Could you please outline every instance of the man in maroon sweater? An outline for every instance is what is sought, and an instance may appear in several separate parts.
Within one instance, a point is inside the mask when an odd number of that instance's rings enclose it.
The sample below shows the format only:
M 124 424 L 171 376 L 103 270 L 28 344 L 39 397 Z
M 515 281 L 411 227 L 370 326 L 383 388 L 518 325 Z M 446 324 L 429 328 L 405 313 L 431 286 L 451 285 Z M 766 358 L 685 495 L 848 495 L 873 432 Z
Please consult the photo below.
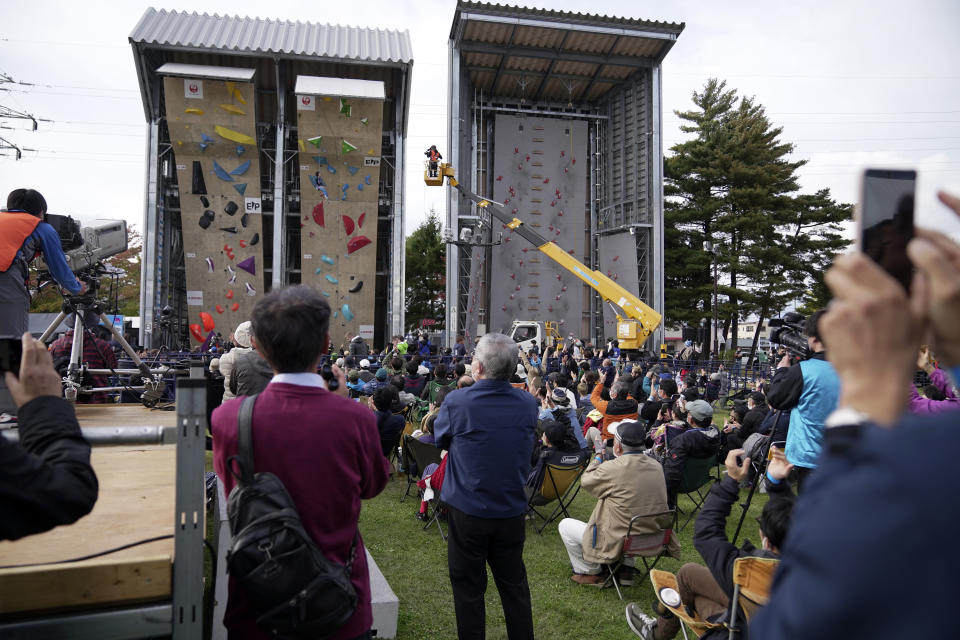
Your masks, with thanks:
M 382 491 L 388 479 L 389 465 L 381 451 L 380 438 L 372 412 L 366 407 L 347 399 L 346 379 L 338 367 L 332 367 L 340 383 L 335 393 L 329 392 L 322 377 L 316 373 L 320 356 L 327 346 L 330 309 L 323 297 L 305 285 L 274 290 L 255 305 L 251 319 L 255 346 L 276 373 L 256 402 L 252 423 L 255 470 L 272 472 L 282 481 L 295 504 L 305 528 L 330 561 L 346 564 L 358 522 L 362 499 L 373 498 Z M 228 494 L 236 482 L 227 460 L 237 452 L 238 413 L 243 398 L 227 401 L 212 413 L 214 467 Z M 357 547 L 351 577 L 358 596 L 358 608 L 351 619 L 331 639 L 369 639 L 372 622 L 371 595 L 365 551 L 361 540 Z M 231 577 L 225 622 L 231 640 L 266 639 L 270 636 L 257 628 L 251 602 Z

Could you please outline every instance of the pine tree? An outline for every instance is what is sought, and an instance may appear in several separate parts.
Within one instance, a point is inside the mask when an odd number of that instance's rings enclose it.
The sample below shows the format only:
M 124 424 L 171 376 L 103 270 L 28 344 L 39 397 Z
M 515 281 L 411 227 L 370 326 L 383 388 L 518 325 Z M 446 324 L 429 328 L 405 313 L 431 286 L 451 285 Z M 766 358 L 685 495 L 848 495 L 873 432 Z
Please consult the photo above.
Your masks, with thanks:
M 752 98 L 738 98 L 735 90 L 726 90 L 726 83 L 711 78 L 700 93 L 694 93 L 693 101 L 699 110 L 676 113 L 688 123 L 680 128 L 697 136 L 672 148 L 673 155 L 665 161 L 668 203 L 665 211 L 666 273 L 666 314 L 669 321 L 697 324 L 701 318 L 712 316 L 711 302 L 712 290 L 711 255 L 701 249 L 707 240 L 719 248 L 720 293 L 727 301 L 717 310 L 723 321 L 725 334 L 737 336 L 739 320 L 751 314 L 759 315 L 758 332 L 765 318 L 794 301 L 803 301 L 822 295 L 822 273 L 847 242 L 841 237 L 839 223 L 850 218 L 853 207 L 833 202 L 827 189 L 812 195 L 800 195 L 796 172 L 806 161 L 788 161 L 794 145 L 779 141 L 783 129 L 772 125 L 763 107 Z
M 442 226 L 435 211 L 431 210 L 426 219 L 406 240 L 405 306 L 407 327 L 417 327 L 423 319 L 433 319 L 441 327 L 445 317 L 446 259 L 446 247 L 441 234 Z

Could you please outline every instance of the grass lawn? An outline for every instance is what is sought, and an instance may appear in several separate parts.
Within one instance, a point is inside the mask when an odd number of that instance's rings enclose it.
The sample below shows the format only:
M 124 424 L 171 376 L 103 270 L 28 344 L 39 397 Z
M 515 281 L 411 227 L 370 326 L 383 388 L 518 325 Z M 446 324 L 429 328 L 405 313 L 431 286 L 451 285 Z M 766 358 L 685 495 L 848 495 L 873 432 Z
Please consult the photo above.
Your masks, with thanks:
M 415 494 L 400 503 L 407 482 L 402 478 L 393 478 L 380 496 L 364 502 L 360 522 L 360 529 L 366 544 L 400 601 L 397 639 L 418 640 L 422 638 L 456 638 L 456 625 L 446 557 L 447 547 L 434 526 L 425 532 L 415 516 L 418 504 Z M 625 622 L 624 609 L 627 602 L 638 601 L 648 613 L 655 595 L 648 579 L 624 589 L 624 601 L 619 601 L 615 590 L 580 586 L 569 580 L 572 571 L 554 521 L 541 536 L 528 524 L 524 556 L 530 586 L 536 635 L 541 638 L 619 638 L 633 637 Z M 506 638 L 502 609 L 497 591 L 491 575 L 487 592 L 487 638 Z M 692 545 L 693 522 L 680 533 L 681 561 L 667 558 L 660 561 L 658 568 L 675 572 L 683 562 L 703 562 Z M 745 535 L 759 545 L 756 520 L 768 496 L 757 493 L 754 497 L 738 543 Z M 581 490 L 569 511 L 573 517 L 587 522 L 596 500 Z M 728 522 L 728 537 L 732 536 L 742 509 L 735 504 Z M 692 505 L 684 495 L 680 497 L 680 508 L 688 512 Z M 748 491 L 742 490 L 741 497 L 745 500 Z M 718 414 L 717 419 L 721 425 L 724 417 Z

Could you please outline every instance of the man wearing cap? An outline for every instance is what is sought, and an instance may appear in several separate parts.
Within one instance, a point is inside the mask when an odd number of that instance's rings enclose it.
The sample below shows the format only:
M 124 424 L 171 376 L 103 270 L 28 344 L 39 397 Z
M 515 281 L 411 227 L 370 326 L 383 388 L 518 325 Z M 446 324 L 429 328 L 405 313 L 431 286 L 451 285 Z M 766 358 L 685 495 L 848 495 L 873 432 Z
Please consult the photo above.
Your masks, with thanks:
M 659 513 L 668 511 L 666 489 L 661 464 L 644 454 L 645 427 L 634 421 L 624 421 L 611 425 L 610 429 L 614 437 L 614 459 L 605 462 L 601 453 L 595 454 L 581 478 L 581 487 L 598 500 L 588 522 L 565 517 L 559 524 L 558 530 L 569 556 L 573 570 L 572 580 L 578 584 L 600 586 L 605 580 L 601 565 L 613 563 L 620 557 L 623 537 L 626 533 L 631 519 L 634 515 Z M 624 566 L 617 578 L 621 584 L 632 584 L 633 566 Z M 634 533 L 654 533 L 660 528 L 652 521 L 634 527 Z M 672 540 L 668 551 L 672 557 L 679 557 L 679 545 Z M 595 450 L 602 451 L 603 441 L 599 437 L 595 443 Z M 658 524 L 668 524 L 673 516 L 665 515 L 666 521 Z
M 604 400 L 602 396 L 604 384 L 602 380 L 595 386 L 591 394 L 591 402 L 595 409 L 599 410 L 604 416 L 601 431 L 604 439 L 609 439 L 611 435 L 608 430 L 610 424 L 617 421 L 630 420 L 636 420 L 638 416 L 638 402 L 629 396 L 629 389 L 627 385 L 621 382 L 618 373 L 614 377 L 609 393 L 609 400 Z
M 704 458 L 717 454 L 721 444 L 719 430 L 712 424 L 713 408 L 705 400 L 695 400 L 685 403 L 686 419 L 689 428 L 668 442 L 663 467 L 669 503 L 671 508 L 675 506 L 679 487 L 681 483 L 684 468 L 688 458 Z
M 381 367 L 377 371 L 374 379 L 364 384 L 362 394 L 372 396 L 376 390 L 388 384 L 388 372 L 386 368 Z

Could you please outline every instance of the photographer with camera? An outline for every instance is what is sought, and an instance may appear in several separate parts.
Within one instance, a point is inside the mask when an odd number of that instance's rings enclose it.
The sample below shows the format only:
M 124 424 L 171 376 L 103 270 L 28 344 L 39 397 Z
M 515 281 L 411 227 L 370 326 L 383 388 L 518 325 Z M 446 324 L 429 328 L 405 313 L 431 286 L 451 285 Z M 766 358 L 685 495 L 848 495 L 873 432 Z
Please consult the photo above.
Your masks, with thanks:
M 48 206 L 43 196 L 36 189 L 14 189 L 8 196 L 6 210 L 0 212 L 0 310 L 0 336 L 21 336 L 29 330 L 30 295 L 27 287 L 30 263 L 38 256 L 42 254 L 49 270 L 58 283 L 73 294 L 83 293 L 85 287 L 72 272 L 67 264 L 58 233 L 50 225 L 43 221 Z M 0 379 L 0 412 L 16 413 L 16 407 L 2 379 Z
M 796 469 L 798 476 L 798 493 L 805 481 L 815 467 L 821 450 L 825 419 L 837 406 L 840 390 L 840 383 L 833 366 L 826 358 L 826 348 L 820 334 L 820 322 L 826 310 L 819 310 L 808 317 L 803 326 L 803 330 L 810 356 L 793 365 L 789 354 L 783 356 L 771 382 L 767 400 L 770 407 L 783 411 L 790 411 L 790 421 L 786 441 L 786 456 Z

